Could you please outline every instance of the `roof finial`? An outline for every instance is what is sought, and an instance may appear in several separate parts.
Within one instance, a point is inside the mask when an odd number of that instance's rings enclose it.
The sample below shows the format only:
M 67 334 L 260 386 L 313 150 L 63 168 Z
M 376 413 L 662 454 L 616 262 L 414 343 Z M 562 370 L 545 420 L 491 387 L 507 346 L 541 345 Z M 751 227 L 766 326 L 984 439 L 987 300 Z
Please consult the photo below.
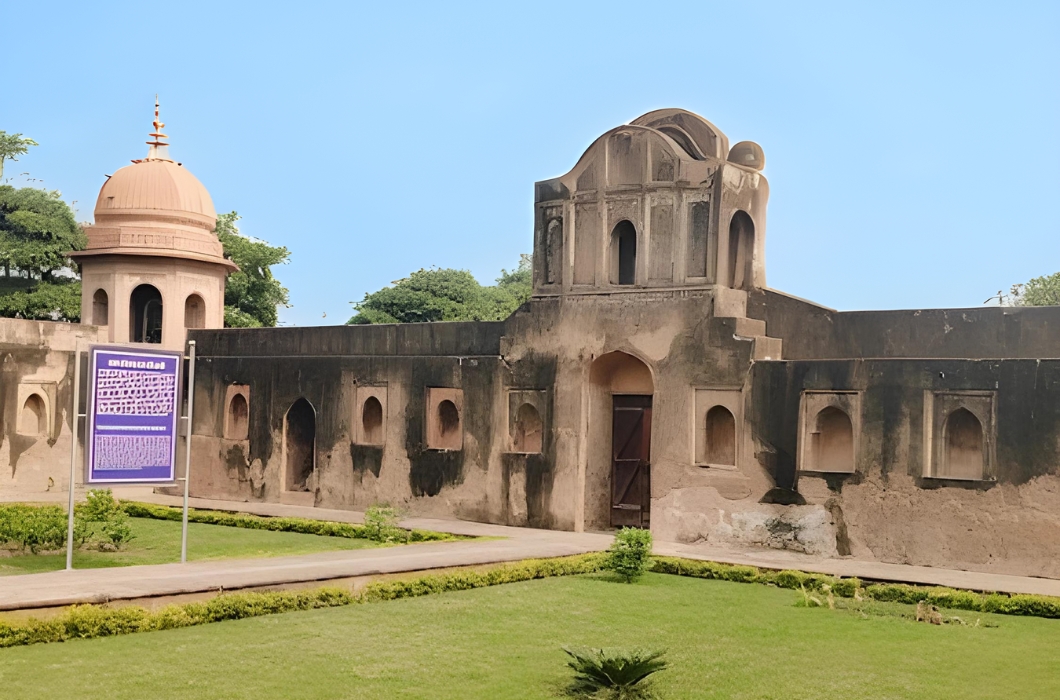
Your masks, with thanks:
M 170 160 L 168 152 L 168 143 L 162 140 L 168 138 L 162 131 L 165 125 L 160 119 L 159 112 L 159 104 L 158 95 L 156 94 L 153 126 L 155 130 L 150 135 L 154 140 L 146 142 L 150 147 L 146 160 Z

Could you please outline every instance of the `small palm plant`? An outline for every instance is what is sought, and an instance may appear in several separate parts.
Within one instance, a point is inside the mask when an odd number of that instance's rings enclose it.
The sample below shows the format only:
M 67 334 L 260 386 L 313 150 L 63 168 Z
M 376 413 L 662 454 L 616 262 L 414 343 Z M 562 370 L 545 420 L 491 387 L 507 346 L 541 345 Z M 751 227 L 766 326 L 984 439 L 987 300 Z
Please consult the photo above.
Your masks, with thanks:
M 652 674 L 667 668 L 668 662 L 661 658 L 666 652 L 639 649 L 628 651 L 609 649 L 564 648 L 564 652 L 571 658 L 567 664 L 576 673 L 573 682 L 569 689 L 572 695 L 610 700 L 638 700 L 652 697 L 647 680 Z

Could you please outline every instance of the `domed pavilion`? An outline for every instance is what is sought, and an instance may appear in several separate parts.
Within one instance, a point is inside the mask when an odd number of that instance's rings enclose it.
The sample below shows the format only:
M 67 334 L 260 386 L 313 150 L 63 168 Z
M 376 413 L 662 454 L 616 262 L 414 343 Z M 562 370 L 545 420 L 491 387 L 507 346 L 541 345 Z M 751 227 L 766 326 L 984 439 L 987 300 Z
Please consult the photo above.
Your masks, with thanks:
M 86 228 L 87 248 L 70 254 L 82 267 L 82 322 L 108 327 L 107 340 L 117 343 L 151 343 L 174 349 L 183 348 L 187 328 L 223 328 L 225 277 L 238 267 L 223 256 L 222 246 L 215 233 L 216 214 L 209 192 L 182 164 L 170 158 L 156 99 L 154 127 L 147 157 L 118 170 L 103 184 L 94 209 L 95 224 Z

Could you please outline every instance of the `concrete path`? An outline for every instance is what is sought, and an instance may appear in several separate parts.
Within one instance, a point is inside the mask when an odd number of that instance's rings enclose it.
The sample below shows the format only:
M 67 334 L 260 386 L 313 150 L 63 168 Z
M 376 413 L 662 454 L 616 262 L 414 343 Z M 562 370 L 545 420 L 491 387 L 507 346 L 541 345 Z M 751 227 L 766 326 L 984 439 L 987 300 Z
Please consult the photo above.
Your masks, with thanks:
M 396 547 L 332 552 L 283 557 L 67 571 L 0 577 L 0 610 L 39 608 L 81 603 L 175 595 L 346 578 L 580 554 L 605 549 L 613 539 L 610 533 L 578 533 L 520 528 L 432 518 L 410 518 L 402 522 L 403 526 L 467 535 L 504 538 L 491 540 L 427 543 Z M 676 543 L 656 542 L 655 554 L 775 569 L 795 569 L 871 580 L 904 582 L 1013 593 L 1032 593 L 1060 596 L 1060 581 L 1056 580 L 910 566 L 848 559 L 831 559 L 767 549 L 733 549 Z M 190 499 L 193 507 L 276 516 L 295 516 L 354 523 L 362 522 L 362 513 L 286 505 Z M 138 489 L 115 490 L 119 497 L 177 506 L 181 499 Z

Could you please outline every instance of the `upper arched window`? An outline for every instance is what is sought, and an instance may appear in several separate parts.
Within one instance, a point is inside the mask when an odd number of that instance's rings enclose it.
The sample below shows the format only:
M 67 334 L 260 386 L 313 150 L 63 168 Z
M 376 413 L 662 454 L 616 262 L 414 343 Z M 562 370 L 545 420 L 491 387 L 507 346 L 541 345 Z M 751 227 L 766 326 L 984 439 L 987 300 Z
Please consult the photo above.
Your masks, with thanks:
M 92 318 L 92 324 L 99 326 L 104 326 L 109 324 L 109 298 L 107 292 L 102 289 L 97 289 L 93 295 Z
M 142 284 L 135 288 L 130 297 L 130 338 L 131 342 L 152 343 L 161 343 L 163 334 L 163 303 L 161 294 L 158 289 L 149 284 Z
M 753 284 L 753 260 L 755 241 L 755 231 L 754 224 L 750 216 L 745 211 L 738 211 L 733 215 L 730 225 L 730 230 L 728 256 L 728 280 L 731 287 L 737 289 L 750 289 Z
M 197 294 L 192 294 L 187 297 L 185 304 L 185 327 L 191 329 L 205 328 L 206 312 L 205 303 L 202 297 Z
M 637 230 L 629 220 L 623 220 L 616 225 L 612 232 L 611 239 L 611 283 L 619 285 L 634 285 L 636 281 L 637 255 Z

